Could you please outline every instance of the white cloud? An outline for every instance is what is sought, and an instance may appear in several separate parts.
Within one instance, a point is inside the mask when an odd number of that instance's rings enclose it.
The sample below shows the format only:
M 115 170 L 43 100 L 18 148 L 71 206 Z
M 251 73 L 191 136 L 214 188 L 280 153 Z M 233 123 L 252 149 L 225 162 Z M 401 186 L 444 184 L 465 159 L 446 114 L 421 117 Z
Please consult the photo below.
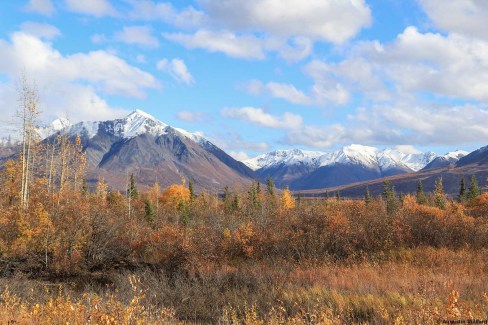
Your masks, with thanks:
M 179 33 L 164 33 L 163 36 L 167 39 L 178 43 L 189 49 L 201 48 L 211 52 L 221 52 L 231 57 L 249 59 L 263 59 L 265 56 L 262 41 L 256 37 L 248 35 L 239 36 L 230 32 L 216 32 L 202 29 L 193 34 Z
M 411 145 L 398 145 L 394 148 L 397 150 L 404 153 L 409 154 L 417 154 L 422 153 L 422 151 L 418 149 Z
M 289 145 L 302 145 L 320 148 L 329 148 L 340 143 L 354 143 L 347 140 L 350 140 L 346 138 L 346 129 L 340 125 L 333 125 L 325 127 L 321 127 L 313 125 L 305 125 L 303 127 L 291 130 L 287 132 L 284 142 Z
M 302 120 L 301 116 L 287 112 L 286 112 L 281 116 L 275 116 L 265 112 L 261 108 L 247 107 L 240 108 L 225 108 L 221 110 L 222 116 L 227 117 L 240 119 L 257 125 L 273 128 L 295 129 L 300 127 L 302 124 Z
M 290 84 L 279 83 L 275 82 L 268 82 L 265 87 L 271 96 L 277 98 L 281 98 L 295 104 L 307 105 L 311 105 L 314 101 L 312 99 L 294 86 Z
M 272 0 L 201 0 L 202 4 L 207 10 L 210 17 L 219 25 L 231 30 L 240 31 L 265 32 L 269 34 L 285 37 L 304 36 L 313 39 L 323 40 L 335 43 L 342 43 L 357 34 L 361 28 L 369 26 L 371 22 L 371 11 L 363 0 L 284 0 L 280 1 Z
M 28 11 L 38 13 L 43 15 L 50 16 L 55 12 L 55 9 L 51 0 L 30 0 L 24 8 Z
M 246 152 L 240 151 L 232 151 L 234 150 L 230 151 L 229 150 L 228 154 L 235 159 L 242 162 L 243 161 L 245 161 L 251 158 L 249 156 Z
M 404 92 L 426 91 L 442 96 L 476 100 L 488 101 L 488 42 L 478 40 L 455 34 L 445 36 L 433 33 L 419 33 L 415 27 L 409 27 L 390 44 L 380 45 L 372 43 L 366 44 L 360 50 L 365 57 L 373 63 L 377 73 L 385 76 Z
M 139 20 L 160 20 L 174 25 L 178 27 L 185 28 L 197 26 L 200 26 L 206 18 L 204 13 L 195 9 L 192 7 L 188 7 L 180 11 L 176 10 L 170 2 L 156 2 L 148 0 L 129 0 L 128 2 L 132 5 L 132 9 L 128 16 L 132 19 Z
M 216 135 L 215 137 L 210 138 L 211 142 L 215 144 L 220 148 L 227 151 L 231 150 L 238 151 L 246 150 L 255 151 L 266 151 L 270 149 L 270 147 L 267 143 L 263 142 L 257 142 L 249 141 L 249 139 L 244 139 L 237 133 L 231 131 Z
M 419 1 L 427 14 L 430 18 L 437 26 L 445 31 L 462 34 L 466 36 L 480 38 L 488 40 L 488 2 L 485 0 L 471 0 L 455 1 L 433 0 L 421 0 Z
M 115 9 L 108 0 L 66 0 L 67 8 L 71 11 L 76 12 L 82 14 L 89 15 L 97 17 L 110 16 L 117 16 L 118 14 Z
M 108 40 L 107 36 L 104 34 L 95 34 L 91 36 L 91 41 L 96 44 L 101 44 L 107 42 Z
M 114 40 L 122 42 L 128 44 L 139 45 L 145 47 L 154 48 L 159 47 L 159 42 L 157 38 L 152 35 L 152 27 L 145 25 L 143 26 L 125 26 L 121 31 L 114 34 Z
M 15 32 L 9 41 L 0 39 L 0 73 L 6 75 L 12 80 L 16 79 L 24 69 L 29 79 L 36 80 L 40 91 L 44 110 L 47 110 L 47 117 L 60 117 L 65 111 L 72 120 L 87 119 L 95 119 L 119 116 L 122 111 L 110 107 L 102 96 L 107 94 L 139 97 L 143 97 L 147 89 L 160 87 L 157 80 L 150 74 L 130 65 L 115 55 L 102 51 L 97 51 L 85 53 L 76 53 L 72 55 L 65 56 L 53 48 L 51 44 L 23 32 Z M 8 92 L 8 96 L 14 96 L 2 99 L 14 105 L 2 106 L 15 111 L 15 94 Z M 15 89 L 11 81 L 0 86 L 9 89 Z
M 176 58 L 171 60 L 163 59 L 157 62 L 157 68 L 158 70 L 166 72 L 170 74 L 172 78 L 181 83 L 188 85 L 195 83 L 194 78 L 188 70 L 186 65 L 183 60 Z
M 61 35 L 60 30 L 54 26 L 49 24 L 33 22 L 25 22 L 21 24 L 21 30 L 24 32 L 42 39 L 50 40 L 55 38 Z
M 136 59 L 136 62 L 141 63 L 147 63 L 146 57 L 142 54 L 138 54 L 135 59 Z
M 178 119 L 182 120 L 183 121 L 191 123 L 200 122 L 206 119 L 207 117 L 205 113 L 201 112 L 183 111 L 178 111 L 176 115 Z

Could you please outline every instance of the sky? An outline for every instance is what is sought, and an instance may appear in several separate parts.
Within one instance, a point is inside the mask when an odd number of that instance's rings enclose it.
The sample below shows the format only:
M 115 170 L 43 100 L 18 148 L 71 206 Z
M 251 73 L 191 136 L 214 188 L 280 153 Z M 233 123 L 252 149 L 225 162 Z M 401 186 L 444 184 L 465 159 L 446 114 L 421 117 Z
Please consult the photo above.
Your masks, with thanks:
M 0 2 L 0 134 L 15 133 L 19 122 L 16 116 L 19 78 L 23 74 L 38 87 L 43 124 L 62 116 L 74 123 L 84 120 L 105 120 L 123 117 L 135 109 L 146 111 L 167 124 L 202 134 L 236 158 L 242 160 L 271 150 L 296 148 L 318 151 L 331 151 L 354 143 L 382 148 L 395 147 L 407 152 L 432 151 L 441 154 L 458 149 L 470 151 L 488 145 L 488 0 L 478 0 L 196 0 L 166 1 L 144 0 L 17 0 Z

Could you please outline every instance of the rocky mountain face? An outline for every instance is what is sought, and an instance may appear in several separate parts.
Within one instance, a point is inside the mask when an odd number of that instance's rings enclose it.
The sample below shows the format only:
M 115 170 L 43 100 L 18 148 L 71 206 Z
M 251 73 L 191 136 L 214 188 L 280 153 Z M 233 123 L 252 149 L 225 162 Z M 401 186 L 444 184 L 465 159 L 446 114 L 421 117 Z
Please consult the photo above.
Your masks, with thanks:
M 250 159 L 244 162 L 262 179 L 269 177 L 273 179 L 278 187 L 287 186 L 295 190 L 317 189 L 354 183 L 390 176 L 410 173 L 421 170 L 439 158 L 445 159 L 450 163 L 454 163 L 466 153 L 460 151 L 442 156 L 438 156 L 432 152 L 421 153 L 417 154 L 407 153 L 394 149 L 385 149 L 381 150 L 373 147 L 358 145 L 351 145 L 334 152 L 305 151 L 296 149 L 292 150 L 279 150 Z
M 169 126 L 143 111 L 137 110 L 122 119 L 106 121 L 86 122 L 70 125 L 65 122 L 56 123 L 63 126 L 56 131 L 66 133 L 69 138 L 80 136 L 87 159 L 90 181 L 95 182 L 99 176 L 103 176 L 111 186 L 121 189 L 125 187 L 127 175 L 134 174 L 138 183 L 142 185 L 151 185 L 157 181 L 162 187 L 175 183 L 181 183 L 182 179 L 193 180 L 197 188 L 204 188 L 210 190 L 222 190 L 226 185 L 231 187 L 235 184 L 246 184 L 256 177 L 254 172 L 244 164 L 235 160 L 202 136 Z M 55 134 L 47 138 L 46 141 L 55 136 Z

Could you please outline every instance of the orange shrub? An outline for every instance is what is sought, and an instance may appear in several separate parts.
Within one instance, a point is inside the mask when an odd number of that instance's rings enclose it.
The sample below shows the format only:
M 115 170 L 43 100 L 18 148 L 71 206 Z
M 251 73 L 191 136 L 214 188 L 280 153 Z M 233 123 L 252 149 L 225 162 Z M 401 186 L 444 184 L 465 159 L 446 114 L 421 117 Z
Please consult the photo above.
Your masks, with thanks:
M 169 207 L 177 208 L 182 202 L 186 204 L 190 202 L 190 192 L 188 188 L 182 185 L 174 184 L 166 188 L 162 193 L 162 197 L 161 199 L 163 204 Z

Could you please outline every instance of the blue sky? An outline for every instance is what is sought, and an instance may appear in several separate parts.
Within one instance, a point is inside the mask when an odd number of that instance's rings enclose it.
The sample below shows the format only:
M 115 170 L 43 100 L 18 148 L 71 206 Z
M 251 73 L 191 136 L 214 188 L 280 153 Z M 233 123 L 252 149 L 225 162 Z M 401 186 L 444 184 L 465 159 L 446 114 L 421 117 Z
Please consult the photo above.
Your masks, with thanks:
M 407 152 L 431 150 L 442 153 L 456 149 L 473 150 L 488 143 L 488 2 L 483 0 L 444 1 L 440 0 L 306 0 L 203 0 L 170 2 L 149 0 L 21 0 L 0 2 L 0 122 L 5 133 L 15 125 L 16 96 L 15 83 L 23 70 L 38 85 L 45 123 L 57 117 L 68 117 L 71 121 L 111 119 L 124 116 L 137 107 L 174 126 L 200 132 L 235 157 L 242 159 L 275 149 L 297 148 L 326 151 L 354 143 L 381 147 L 398 147 Z

